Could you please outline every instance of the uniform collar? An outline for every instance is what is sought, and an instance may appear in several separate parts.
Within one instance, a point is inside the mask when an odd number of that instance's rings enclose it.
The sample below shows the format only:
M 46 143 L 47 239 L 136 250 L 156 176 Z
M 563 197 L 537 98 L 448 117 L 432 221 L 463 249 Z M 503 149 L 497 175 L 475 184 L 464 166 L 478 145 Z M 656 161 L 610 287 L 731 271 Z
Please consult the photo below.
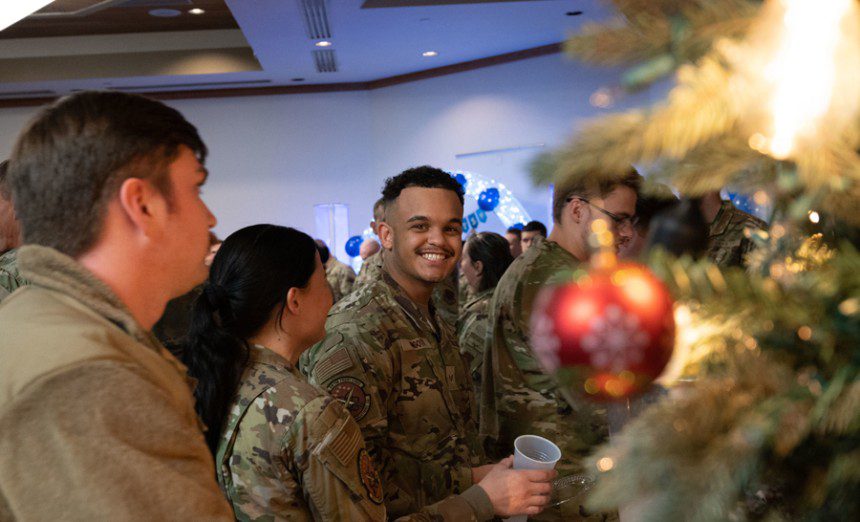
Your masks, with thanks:
M 285 367 L 291 370 L 295 367 L 289 361 L 279 354 L 272 350 L 260 344 L 249 344 L 249 361 L 252 363 L 258 363 L 275 366 Z
M 468 308 L 481 301 L 492 297 L 495 287 L 491 287 L 493 288 L 486 289 L 473 296 L 474 297 L 465 303 L 464 308 Z
M 383 267 L 381 271 L 383 286 L 386 290 L 389 297 L 402 309 L 409 319 L 417 329 L 428 330 L 438 339 L 440 335 L 438 329 L 439 320 L 431 298 L 428 308 L 430 314 L 430 318 L 426 317 L 419 307 L 409 298 L 406 292 Z
M 151 334 L 140 326 L 125 305 L 105 283 L 86 268 L 72 258 L 52 248 L 34 245 L 24 245 L 17 252 L 20 273 L 33 284 L 62 293 L 80 302 L 104 317 L 140 342 L 148 344 L 154 339 Z
M 186 367 L 157 340 L 153 333 L 142 328 L 125 305 L 105 283 L 85 267 L 70 257 L 52 248 L 35 245 L 26 245 L 19 248 L 17 252 L 19 271 L 33 286 L 45 288 L 68 296 L 101 316 L 140 343 L 158 354 L 176 369 L 185 379 L 192 391 L 197 381 L 188 376 Z

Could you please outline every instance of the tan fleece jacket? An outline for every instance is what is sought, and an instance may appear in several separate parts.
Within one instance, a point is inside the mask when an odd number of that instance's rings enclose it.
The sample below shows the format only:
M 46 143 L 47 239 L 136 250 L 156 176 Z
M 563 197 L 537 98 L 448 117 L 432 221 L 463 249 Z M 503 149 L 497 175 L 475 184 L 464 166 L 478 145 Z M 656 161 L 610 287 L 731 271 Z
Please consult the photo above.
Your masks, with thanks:
M 213 461 L 203 438 L 184 367 L 138 324 L 109 288 L 83 267 L 70 258 L 46 247 L 24 246 L 17 253 L 22 274 L 33 283 L 0 303 L 0 516 L 0 520 L 232 520 L 232 513 L 215 482 Z

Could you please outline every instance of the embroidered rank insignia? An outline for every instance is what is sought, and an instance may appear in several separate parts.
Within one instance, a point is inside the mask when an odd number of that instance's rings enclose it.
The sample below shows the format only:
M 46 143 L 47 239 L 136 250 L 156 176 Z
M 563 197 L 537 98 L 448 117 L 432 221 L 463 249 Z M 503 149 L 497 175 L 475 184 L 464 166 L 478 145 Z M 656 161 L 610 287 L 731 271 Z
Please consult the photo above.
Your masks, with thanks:
M 334 379 L 328 385 L 328 392 L 336 399 L 343 403 L 344 407 L 353 417 L 356 421 L 360 421 L 367 413 L 370 407 L 370 398 L 364 389 L 364 383 L 355 378 L 346 376 Z
M 361 449 L 358 456 L 358 467 L 359 475 L 371 501 L 377 504 L 382 504 L 384 499 L 383 490 L 380 478 L 371 458 L 366 449 Z

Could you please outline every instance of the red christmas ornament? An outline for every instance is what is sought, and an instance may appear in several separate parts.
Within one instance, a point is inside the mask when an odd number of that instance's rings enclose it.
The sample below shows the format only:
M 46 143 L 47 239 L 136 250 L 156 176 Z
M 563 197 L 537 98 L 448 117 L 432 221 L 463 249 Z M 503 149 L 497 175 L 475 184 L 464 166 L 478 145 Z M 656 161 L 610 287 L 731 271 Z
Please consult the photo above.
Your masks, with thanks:
M 585 392 L 599 399 L 614 399 L 626 397 L 641 391 L 662 373 L 672 354 L 675 329 L 672 300 L 666 286 L 645 267 L 635 264 L 620 264 L 608 269 L 593 271 L 568 284 L 545 288 L 537 297 L 531 319 L 531 336 L 533 350 L 546 371 L 556 376 L 560 383 Z

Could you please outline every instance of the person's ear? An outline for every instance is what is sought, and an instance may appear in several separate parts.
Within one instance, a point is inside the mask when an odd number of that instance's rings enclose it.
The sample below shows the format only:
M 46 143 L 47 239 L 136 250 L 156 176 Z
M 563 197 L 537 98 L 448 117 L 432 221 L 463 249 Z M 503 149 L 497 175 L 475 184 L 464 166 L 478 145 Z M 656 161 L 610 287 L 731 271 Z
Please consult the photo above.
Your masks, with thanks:
M 163 222 L 168 210 L 164 196 L 147 181 L 139 178 L 132 177 L 125 180 L 121 185 L 119 191 L 119 205 L 123 213 L 136 229 L 145 235 L 150 236 Z
M 377 234 L 380 240 L 381 246 L 386 250 L 393 250 L 393 229 L 387 222 L 383 221 L 377 223 Z
M 299 315 L 301 307 L 301 303 L 300 292 L 298 288 L 294 287 L 290 288 L 287 294 L 285 302 L 285 312 L 288 312 L 293 315 Z
M 575 223 L 580 223 L 584 218 L 584 206 L 583 201 L 577 198 L 573 198 L 570 202 L 566 211 L 568 212 Z
M 483 275 L 483 270 L 484 266 L 482 261 L 474 261 L 473 264 L 474 267 L 476 272 L 476 275 L 481 276 Z

